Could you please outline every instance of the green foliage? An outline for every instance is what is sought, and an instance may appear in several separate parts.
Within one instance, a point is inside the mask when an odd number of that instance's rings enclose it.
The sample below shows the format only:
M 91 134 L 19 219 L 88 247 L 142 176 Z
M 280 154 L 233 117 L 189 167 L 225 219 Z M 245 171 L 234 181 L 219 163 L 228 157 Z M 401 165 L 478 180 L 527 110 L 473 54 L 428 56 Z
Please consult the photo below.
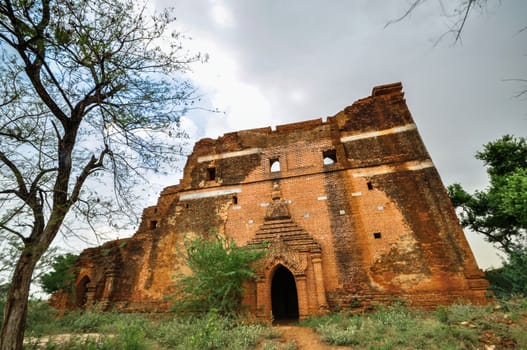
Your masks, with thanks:
M 224 317 L 215 312 L 198 316 L 175 318 L 170 315 L 155 315 L 155 321 L 150 320 L 147 314 L 137 314 L 110 312 L 103 312 L 96 307 L 86 311 L 77 311 L 69 313 L 60 318 L 55 318 L 55 311 L 43 302 L 30 304 L 28 323 L 28 337 L 33 340 L 25 348 L 30 349 L 42 349 L 36 345 L 49 335 L 66 334 L 72 334 L 77 335 L 66 341 L 50 341 L 44 349 L 70 350 L 121 349 L 139 350 L 144 349 L 172 349 L 191 350 L 214 349 L 228 349 L 239 350 L 255 348 L 260 338 L 265 337 L 272 330 L 267 326 L 256 324 L 245 324 L 238 319 L 230 317 Z M 86 334 L 100 334 L 98 337 L 87 337 Z
M 172 349 L 194 349 L 198 350 L 205 349 L 250 349 L 256 346 L 259 337 L 264 331 L 266 327 L 259 325 L 247 325 L 242 323 L 235 319 L 221 316 L 216 312 L 212 312 L 202 315 L 182 318 L 168 319 L 162 320 L 157 327 L 153 337 L 160 343 Z
M 401 305 L 378 307 L 376 311 L 370 314 L 334 314 L 311 318 L 301 323 L 315 329 L 324 341 L 334 345 L 350 346 L 355 349 L 466 349 L 484 348 L 481 342 L 488 336 L 492 336 L 490 342 L 498 348 L 503 348 L 503 344 L 507 345 L 514 344 L 519 348 L 527 346 L 526 338 L 522 331 L 527 314 L 527 304 L 524 299 L 511 300 L 497 309 L 492 306 L 478 306 L 461 304 L 438 308 L 435 312 L 427 312 L 409 309 Z M 512 319 L 516 320 L 512 322 L 506 323 Z
M 497 244 L 508 256 L 502 268 L 487 271 L 486 276 L 491 284 L 491 288 L 498 297 L 509 297 L 516 294 L 527 295 L 527 248 L 525 244 L 527 240 L 527 143 L 524 137 L 517 138 L 505 134 L 501 139 L 485 144 L 482 150 L 476 154 L 476 158 L 482 160 L 487 168 L 490 181 L 490 186 L 484 191 L 477 191 L 473 194 L 469 194 L 458 184 L 449 186 L 448 191 L 454 205 L 461 209 L 460 214 L 461 225 L 484 235 L 489 242 Z
M 46 273 L 41 276 L 40 281 L 41 286 L 44 291 L 49 294 L 61 289 L 65 289 L 70 288 L 75 277 L 73 267 L 79 256 L 69 253 L 68 254 L 56 256 L 52 265 L 52 271 Z
M 484 235 L 489 242 L 497 244 L 508 254 L 512 253 L 523 246 L 527 230 L 527 143 L 524 137 L 516 138 L 508 134 L 496 141 L 490 142 L 483 146 L 483 150 L 477 153 L 476 157 L 484 162 L 490 179 L 490 185 L 486 191 L 477 191 L 472 195 L 468 193 L 458 184 L 449 186 L 448 191 L 454 205 L 461 209 L 460 218 L 462 225 Z
M 53 310 L 44 302 L 32 302 L 29 309 L 28 326 L 29 331 L 27 349 L 72 350 L 121 349 L 137 350 L 150 349 L 162 350 L 167 349 L 193 350 L 212 349 L 242 350 L 259 348 L 263 349 L 292 350 L 296 348 L 295 343 L 282 343 L 277 328 L 259 324 L 247 324 L 236 318 L 222 316 L 217 311 L 190 317 L 174 317 L 170 314 L 156 315 L 109 312 L 102 312 L 97 307 L 86 311 L 77 311 L 67 314 L 62 318 L 56 318 Z M 435 311 L 426 312 L 407 308 L 399 303 L 392 306 L 378 306 L 374 312 L 365 314 L 332 314 L 309 318 L 301 324 L 314 328 L 327 343 L 350 346 L 355 349 L 481 349 L 490 344 L 495 345 L 496 349 L 507 348 L 527 349 L 527 337 L 524 324 L 527 319 L 527 298 L 513 298 L 490 306 L 477 306 L 460 304 L 439 308 Z M 36 346 L 51 334 L 66 334 L 74 334 L 73 338 L 61 341 L 51 340 L 44 346 Z M 86 334 L 98 333 L 97 337 Z
M 250 247 L 239 247 L 236 242 L 216 235 L 212 240 L 193 239 L 185 241 L 185 258 L 188 266 L 192 272 L 190 276 L 179 275 L 177 285 L 178 291 L 174 308 L 178 313 L 193 313 L 202 314 L 214 310 L 223 315 L 236 314 L 240 312 L 242 298 L 243 284 L 255 276 L 255 263 L 265 255 L 263 250 Z
M 509 260 L 505 261 L 502 267 L 495 269 L 486 271 L 486 278 L 490 283 L 490 287 L 493 291 L 495 295 L 501 298 L 509 298 L 513 296 L 527 296 L 527 247 L 518 248 L 508 254 Z
M 136 222 L 137 185 L 144 182 L 146 173 L 167 170 L 183 155 L 182 140 L 187 135 L 180 129 L 180 119 L 196 101 L 193 85 L 182 77 L 190 64 L 200 59 L 199 55 L 189 56 L 189 52 L 183 49 L 180 35 L 172 30 L 175 18 L 172 11 L 153 12 L 147 1 L 123 0 L 74 0 L 62 1 L 40 0 L 0 0 L 0 179 L 0 245 L 11 236 L 24 246 L 14 261 L 20 267 L 14 270 L 11 286 L 7 302 L 23 312 L 7 313 L 4 321 L 0 348 L 21 348 L 17 334 L 22 334 L 29 291 L 29 281 L 35 266 L 60 232 L 69 238 L 90 228 L 94 230 L 101 222 L 113 228 Z

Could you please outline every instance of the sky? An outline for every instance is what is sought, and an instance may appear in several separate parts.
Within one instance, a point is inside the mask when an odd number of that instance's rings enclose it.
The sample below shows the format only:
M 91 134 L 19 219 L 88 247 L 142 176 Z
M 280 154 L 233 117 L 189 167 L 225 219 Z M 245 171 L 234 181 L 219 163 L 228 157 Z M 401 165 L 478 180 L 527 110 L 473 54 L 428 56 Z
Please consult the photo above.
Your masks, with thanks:
M 455 44 L 452 36 L 441 37 L 449 28 L 452 19 L 444 14 L 452 9 L 441 7 L 457 1 L 428 0 L 403 21 L 384 27 L 387 23 L 401 16 L 409 6 L 409 0 L 356 0 L 350 1 L 280 0 L 157 0 L 152 4 L 159 9 L 169 6 L 174 7 L 177 18 L 176 27 L 187 39 L 183 44 L 190 52 L 201 52 L 209 56 L 208 62 L 194 65 L 189 77 L 202 95 L 202 106 L 206 109 L 218 109 L 218 114 L 202 110 L 190 111 L 181 123 L 193 140 L 208 137 L 216 138 L 226 132 L 288 123 L 334 115 L 358 99 L 369 96 L 373 86 L 402 81 L 407 102 L 421 135 L 445 185 L 459 182 L 469 191 L 486 188 L 488 180 L 483 164 L 474 158 L 474 153 L 485 143 L 507 134 L 527 137 L 527 100 L 515 96 L 526 86 L 510 79 L 527 78 L 527 31 L 520 32 L 527 24 L 527 0 L 489 1 L 483 9 L 476 8 L 468 19 L 460 42 Z M 481 268 L 500 265 L 500 259 L 492 247 L 475 234 L 465 231 Z M 181 173 L 177 172 L 166 179 L 166 185 L 178 183 Z M 155 204 L 158 192 L 150 196 Z

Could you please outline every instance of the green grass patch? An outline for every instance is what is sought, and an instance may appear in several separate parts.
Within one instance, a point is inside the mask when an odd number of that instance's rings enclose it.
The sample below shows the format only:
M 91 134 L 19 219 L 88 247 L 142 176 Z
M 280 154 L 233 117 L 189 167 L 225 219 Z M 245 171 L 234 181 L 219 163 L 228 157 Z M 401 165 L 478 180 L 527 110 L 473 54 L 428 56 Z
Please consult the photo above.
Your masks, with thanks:
M 425 312 L 421 310 L 411 309 L 399 304 L 388 306 L 377 306 L 374 312 L 360 315 L 340 313 L 310 318 L 301 324 L 314 328 L 324 341 L 332 345 L 350 346 L 355 349 L 469 349 L 482 348 L 483 344 L 494 345 L 498 348 L 527 348 L 526 338 L 523 324 L 527 319 L 527 303 L 525 299 L 519 300 L 510 300 L 498 306 L 453 305 L 448 307 L 440 307 L 433 311 Z
M 272 327 L 261 324 L 249 324 L 242 322 L 239 318 L 222 316 L 215 312 L 211 312 L 200 316 L 177 317 L 172 314 L 160 315 L 137 314 L 131 313 L 103 312 L 97 308 L 85 311 L 77 311 L 69 313 L 60 318 L 56 318 L 56 312 L 43 302 L 32 303 L 29 313 L 26 337 L 32 340 L 25 345 L 24 349 L 67 350 L 116 349 L 133 350 L 141 350 L 152 349 L 156 350 L 171 349 L 199 350 L 206 349 L 231 349 L 235 350 L 254 349 L 262 339 L 271 339 L 277 336 L 275 331 Z M 60 342 L 54 341 L 48 341 L 43 346 L 44 335 L 73 334 L 72 338 Z M 80 335 L 97 332 L 100 336 L 84 338 Z
M 131 350 L 198 349 L 264 349 L 293 350 L 297 346 L 293 343 L 281 343 L 279 331 L 275 328 L 262 324 L 247 323 L 235 317 L 226 317 L 217 312 L 185 317 L 176 316 L 172 314 L 141 314 L 110 312 L 103 312 L 97 308 L 69 313 L 58 319 L 54 310 L 48 307 L 46 303 L 32 301 L 29 309 L 26 336 L 32 340 L 25 345 L 25 349 L 64 350 L 119 349 Z M 330 344 L 350 346 L 354 349 L 483 349 L 487 345 L 494 345 L 496 349 L 527 349 L 527 337 L 524 326 L 527 322 L 527 299 L 510 299 L 495 305 L 484 306 L 458 305 L 438 308 L 434 311 L 424 311 L 411 309 L 399 304 L 391 306 L 377 306 L 375 311 L 363 314 L 331 314 L 307 319 L 300 324 L 314 328 L 322 340 Z M 44 336 L 63 333 L 73 334 L 67 341 L 41 343 Z M 99 337 L 82 337 L 87 333 L 98 333 Z

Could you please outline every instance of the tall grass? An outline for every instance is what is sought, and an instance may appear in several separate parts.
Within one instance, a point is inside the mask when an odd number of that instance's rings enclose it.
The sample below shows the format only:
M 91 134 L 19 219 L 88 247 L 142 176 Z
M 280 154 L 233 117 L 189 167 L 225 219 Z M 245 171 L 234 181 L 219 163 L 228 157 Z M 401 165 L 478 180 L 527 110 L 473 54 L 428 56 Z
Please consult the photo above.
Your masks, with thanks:
M 56 318 L 54 311 L 43 302 L 32 303 L 29 314 L 26 336 L 30 341 L 26 343 L 25 349 L 81 350 L 110 349 L 138 350 L 149 349 L 189 349 L 228 349 L 239 350 L 255 348 L 260 338 L 266 337 L 269 332 L 269 327 L 261 324 L 245 324 L 239 319 L 220 316 L 218 313 L 213 312 L 197 317 L 175 317 L 169 314 L 150 318 L 148 314 L 139 314 L 108 312 L 102 312 L 96 308 L 86 311 L 77 311 L 69 313 L 60 318 Z M 42 346 L 43 341 L 49 337 L 45 336 L 64 333 L 80 335 L 64 341 L 48 341 Z M 101 335 L 96 337 L 80 337 L 87 333 L 96 333 Z
M 71 312 L 58 319 L 55 313 L 46 303 L 32 301 L 29 309 L 26 335 L 28 339 L 24 349 L 71 350 L 122 349 L 126 350 L 203 349 L 295 349 L 295 343 L 280 343 L 277 329 L 266 325 L 245 323 L 238 319 L 224 317 L 215 312 L 193 317 L 176 317 L 170 314 L 160 315 L 102 312 L 97 308 L 81 312 Z M 324 341 L 330 344 L 350 346 L 354 349 L 482 349 L 487 345 L 495 345 L 495 349 L 527 349 L 527 299 L 512 299 L 488 306 L 456 305 L 438 308 L 434 311 L 413 310 L 399 304 L 391 306 L 377 306 L 375 312 L 359 315 L 341 313 L 314 317 L 302 322 L 302 325 L 314 328 Z M 44 336 L 63 333 L 74 334 L 70 340 L 42 342 Z M 98 333 L 97 337 L 82 337 L 87 333 Z
M 350 346 L 354 349 L 470 349 L 483 348 L 485 344 L 494 345 L 496 349 L 510 349 L 514 348 L 527 349 L 527 337 L 524 325 L 527 321 L 527 303 L 525 299 L 503 303 L 498 307 L 492 306 L 454 305 L 447 307 L 439 307 L 435 311 L 427 312 L 420 310 L 411 309 L 399 304 L 391 306 L 378 306 L 374 312 L 368 314 L 358 315 L 340 313 L 311 318 L 303 322 L 304 325 L 314 328 L 324 341 L 330 344 Z

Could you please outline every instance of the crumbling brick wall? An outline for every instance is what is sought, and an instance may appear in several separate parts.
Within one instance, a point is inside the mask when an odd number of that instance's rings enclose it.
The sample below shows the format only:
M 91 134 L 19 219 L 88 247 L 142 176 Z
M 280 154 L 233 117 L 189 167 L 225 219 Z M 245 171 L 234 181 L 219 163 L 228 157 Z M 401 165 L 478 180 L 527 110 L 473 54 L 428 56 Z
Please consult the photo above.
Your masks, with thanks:
M 161 193 L 157 205 L 144 210 L 142 222 L 136 234 L 126 241 L 110 243 L 84 252 L 81 256 L 75 288 L 77 294 L 88 294 L 83 303 L 70 301 L 69 307 L 100 301 L 106 305 L 129 310 L 167 309 L 167 296 L 174 293 L 174 275 L 187 272 L 180 254 L 185 237 L 208 238 L 212 232 L 234 239 L 241 245 L 268 242 L 268 254 L 261 262 L 256 280 L 247 283 L 245 305 L 259 317 L 269 320 L 284 302 L 295 303 L 298 317 L 349 307 L 363 307 L 372 302 L 401 298 L 411 304 L 426 307 L 453 302 L 462 299 L 477 303 L 486 303 L 486 282 L 474 259 L 444 187 L 420 136 L 405 102 L 401 84 L 395 83 L 374 88 L 371 96 L 357 101 L 332 117 L 278 126 L 227 133 L 217 139 L 203 139 L 196 143 L 185 167 L 180 185 L 168 187 Z M 292 282 L 295 291 L 279 294 L 272 285 L 289 286 Z M 116 256 L 113 260 L 99 258 L 111 246 L 108 256 Z M 73 294 L 56 300 L 74 299 Z

